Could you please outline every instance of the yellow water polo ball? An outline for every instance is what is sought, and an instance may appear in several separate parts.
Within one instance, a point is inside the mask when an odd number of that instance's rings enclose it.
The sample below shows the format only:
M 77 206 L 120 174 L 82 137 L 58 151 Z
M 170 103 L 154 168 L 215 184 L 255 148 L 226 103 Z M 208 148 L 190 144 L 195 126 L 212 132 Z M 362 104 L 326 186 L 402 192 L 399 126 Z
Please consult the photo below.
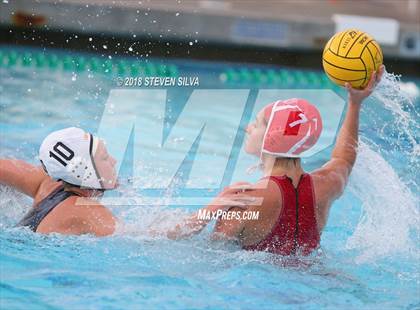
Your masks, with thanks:
M 363 89 L 368 82 L 373 70 L 377 71 L 383 62 L 383 54 L 380 46 L 370 35 L 362 31 L 354 29 L 350 29 L 335 34 L 327 43 L 323 52 L 323 67 L 330 80 L 339 85 L 343 86 L 347 81 L 355 88 Z

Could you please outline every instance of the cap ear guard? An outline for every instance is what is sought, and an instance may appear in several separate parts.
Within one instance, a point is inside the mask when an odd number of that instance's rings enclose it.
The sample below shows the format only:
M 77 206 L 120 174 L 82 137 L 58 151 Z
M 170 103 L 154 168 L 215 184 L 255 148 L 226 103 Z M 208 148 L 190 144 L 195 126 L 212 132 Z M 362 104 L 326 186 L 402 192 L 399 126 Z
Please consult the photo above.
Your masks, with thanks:
M 91 168 L 93 168 L 91 164 L 84 158 L 80 157 L 76 157 L 68 164 L 67 169 L 67 171 L 74 176 L 80 181 L 76 184 L 83 186 L 86 184 L 90 184 L 91 185 L 90 179 L 92 179 L 96 177 L 95 171 Z M 91 186 L 87 186 L 85 187 L 89 187 Z

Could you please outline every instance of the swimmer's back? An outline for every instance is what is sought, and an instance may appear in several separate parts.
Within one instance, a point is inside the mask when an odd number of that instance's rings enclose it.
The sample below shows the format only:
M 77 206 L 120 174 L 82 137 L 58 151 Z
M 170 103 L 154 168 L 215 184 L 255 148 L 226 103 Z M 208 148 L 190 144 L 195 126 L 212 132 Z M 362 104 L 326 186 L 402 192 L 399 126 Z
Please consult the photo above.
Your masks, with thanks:
M 259 180 L 253 189 L 242 194 L 264 199 L 260 206 L 250 206 L 247 211 L 259 211 L 259 216 L 258 220 L 219 220 L 215 228 L 215 233 L 221 233 L 228 237 L 238 238 L 242 246 L 249 247 L 257 244 L 270 235 L 281 217 L 281 213 L 283 210 L 283 194 L 281 189 L 272 178 Z M 306 190 L 313 190 L 314 202 L 313 206 L 314 210 L 316 223 L 312 223 L 317 227 L 319 236 L 327 221 L 328 213 L 332 203 L 341 193 L 344 187 L 344 179 L 340 180 L 340 175 L 334 172 L 337 166 L 331 167 L 324 167 L 306 175 L 312 180 L 312 186 Z M 293 182 L 293 186 L 297 187 L 300 178 L 296 178 Z M 234 211 L 242 211 L 238 209 Z

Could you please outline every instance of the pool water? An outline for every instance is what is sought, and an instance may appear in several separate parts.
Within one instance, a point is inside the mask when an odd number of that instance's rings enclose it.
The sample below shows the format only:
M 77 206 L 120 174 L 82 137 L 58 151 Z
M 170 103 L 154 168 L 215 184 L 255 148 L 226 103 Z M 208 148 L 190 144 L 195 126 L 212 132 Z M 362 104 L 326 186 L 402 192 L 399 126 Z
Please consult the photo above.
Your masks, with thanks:
M 160 193 L 137 191 L 127 179 L 136 175 L 149 180 L 151 186 L 162 181 L 162 156 L 167 160 L 183 155 L 173 153 L 152 155 L 145 168 L 128 155 L 123 158 L 120 173 L 122 186 L 115 194 L 144 202 L 109 206 L 122 221 L 118 231 L 114 236 L 100 239 L 89 236 L 38 235 L 14 226 L 31 205 L 31 200 L 10 188 L 0 187 L 0 282 L 0 308 L 5 309 L 150 309 L 287 309 L 291 308 L 314 309 L 416 309 L 420 308 L 419 227 L 419 129 L 418 98 L 411 99 L 399 91 L 393 75 L 387 75 L 374 96 L 365 102 L 362 112 L 359 156 L 345 193 L 334 205 L 322 237 L 320 251 L 298 264 L 291 264 L 270 254 L 246 252 L 233 244 L 210 241 L 211 226 L 199 235 L 187 240 L 173 241 L 151 235 L 148 227 L 165 228 L 175 224 L 197 206 L 165 204 L 165 198 L 181 194 L 176 182 L 174 191 L 164 193 L 165 197 L 157 197 Z M 326 81 L 321 72 L 316 72 L 254 65 L 155 59 L 139 62 L 124 58 L 103 60 L 110 69 L 102 69 L 102 60 L 89 55 L 3 47 L 0 52 L 0 156 L 18 158 L 37 164 L 37 150 L 42 139 L 51 131 L 69 126 L 79 126 L 94 133 L 100 130 L 100 122 L 111 89 L 117 89 L 115 77 L 137 74 L 199 76 L 201 88 L 229 89 L 284 88 L 292 92 L 312 88 L 331 89 L 345 99 L 344 92 Z M 208 165 L 197 168 L 206 180 L 215 186 L 204 199 L 210 200 L 220 187 L 239 180 L 255 181 L 261 175 L 257 172 L 249 176 L 244 170 L 256 161 L 250 157 L 238 162 L 239 151 L 231 153 L 222 182 L 209 172 L 223 162 L 223 143 L 216 139 L 204 151 Z M 228 130 L 236 120 L 233 114 L 234 107 L 224 104 L 212 108 L 203 104 L 202 112 L 218 125 L 219 135 L 226 138 L 233 133 Z M 181 113 L 187 95 L 185 89 L 174 88 L 167 94 L 171 99 L 165 114 L 169 121 Z M 328 148 L 305 161 L 305 167 L 310 170 L 326 162 L 332 148 Z M 142 141 L 131 141 L 132 148 L 150 148 L 162 138 L 161 133 L 151 133 Z M 151 123 L 159 121 L 156 116 L 158 97 L 151 96 L 149 110 L 141 111 Z M 118 108 L 122 122 L 134 112 L 129 104 L 121 102 Z M 122 133 L 122 128 L 114 125 L 109 135 L 117 140 Z M 192 131 L 187 122 L 179 128 L 181 135 L 188 136 Z M 244 135 L 239 133 L 236 138 L 241 150 Z M 149 194 L 159 203 L 145 203 Z M 253 116 L 245 113 L 241 125 Z M 86 63 L 81 70 L 74 61 Z M 119 66 L 115 71 L 113 66 L 117 61 Z

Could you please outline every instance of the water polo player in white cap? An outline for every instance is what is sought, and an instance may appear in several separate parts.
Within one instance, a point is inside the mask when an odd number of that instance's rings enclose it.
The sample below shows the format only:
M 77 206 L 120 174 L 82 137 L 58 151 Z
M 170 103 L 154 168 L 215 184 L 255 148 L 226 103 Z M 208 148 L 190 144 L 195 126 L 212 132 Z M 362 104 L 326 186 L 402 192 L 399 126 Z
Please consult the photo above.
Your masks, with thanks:
M 103 141 L 79 128 L 72 127 L 53 132 L 45 138 L 40 147 L 39 158 L 43 167 L 36 167 L 23 161 L 11 159 L 0 159 L 0 184 L 8 185 L 34 198 L 33 207 L 17 225 L 29 227 L 32 231 L 41 233 L 84 234 L 92 234 L 98 236 L 104 236 L 112 234 L 115 230 L 117 220 L 110 211 L 93 198 L 102 196 L 105 190 L 114 189 L 117 185 L 117 178 L 115 168 L 116 160 L 109 155 Z M 246 196 L 236 195 L 234 199 L 217 198 L 209 205 L 201 210 L 213 212 L 227 207 L 225 205 L 240 207 L 247 204 L 252 200 Z M 197 213 L 191 217 L 191 233 L 201 231 L 209 221 L 198 220 Z
M 114 158 L 109 155 L 103 141 L 79 128 L 72 127 L 53 132 L 44 139 L 39 151 L 39 157 L 43 168 L 31 165 L 23 161 L 11 159 L 0 159 L 0 183 L 13 187 L 34 199 L 33 207 L 20 222 L 19 226 L 28 226 L 32 231 L 42 233 L 83 234 L 87 233 L 99 236 L 105 236 L 113 233 L 116 225 L 116 219 L 110 211 L 92 198 L 102 196 L 105 190 L 114 189 L 117 185 L 117 178 L 114 166 L 116 162 Z M 77 199 L 82 197 L 86 199 Z

